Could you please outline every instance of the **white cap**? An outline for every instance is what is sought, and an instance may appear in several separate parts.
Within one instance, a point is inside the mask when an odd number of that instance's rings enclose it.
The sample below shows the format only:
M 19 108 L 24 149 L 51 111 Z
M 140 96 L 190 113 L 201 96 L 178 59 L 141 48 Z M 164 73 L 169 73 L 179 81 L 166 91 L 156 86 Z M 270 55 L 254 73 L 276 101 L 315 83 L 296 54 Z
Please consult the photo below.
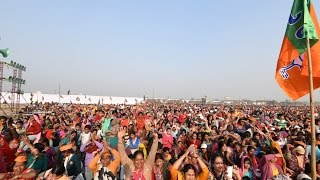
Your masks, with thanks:
M 311 179 L 307 174 L 300 174 L 297 176 L 297 180 L 308 179 L 312 180 Z
M 207 147 L 207 145 L 205 144 L 201 144 L 200 148 L 202 149 L 206 149 Z

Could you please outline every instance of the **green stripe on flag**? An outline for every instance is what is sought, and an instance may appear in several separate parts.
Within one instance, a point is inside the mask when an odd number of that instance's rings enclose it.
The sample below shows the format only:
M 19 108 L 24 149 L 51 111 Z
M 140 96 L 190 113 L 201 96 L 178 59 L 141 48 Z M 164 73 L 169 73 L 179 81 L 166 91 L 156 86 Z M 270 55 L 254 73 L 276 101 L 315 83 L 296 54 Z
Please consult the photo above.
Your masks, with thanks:
M 312 18 L 309 12 L 310 8 L 311 0 L 294 0 L 289 19 L 286 31 L 286 35 L 293 45 L 297 50 L 300 54 L 304 53 L 307 49 L 305 38 L 306 40 L 307 36 L 310 40 L 310 44 L 311 48 L 318 40 L 318 37 L 314 23 Z

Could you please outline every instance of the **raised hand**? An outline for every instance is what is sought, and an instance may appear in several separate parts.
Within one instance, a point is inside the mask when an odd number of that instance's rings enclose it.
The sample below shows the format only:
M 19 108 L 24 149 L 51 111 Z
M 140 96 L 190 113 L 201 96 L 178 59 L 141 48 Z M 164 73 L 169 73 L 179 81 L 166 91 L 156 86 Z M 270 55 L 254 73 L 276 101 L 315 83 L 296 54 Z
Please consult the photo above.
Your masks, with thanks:
M 21 139 L 25 144 L 31 143 L 30 142 L 27 136 L 22 136 Z
M 154 139 L 158 139 L 158 133 L 157 132 L 153 132 L 153 137 Z
M 112 149 L 109 143 L 105 141 L 103 141 L 104 150 L 109 149 L 109 150 Z
M 123 138 L 126 133 L 123 127 L 120 127 L 119 129 L 118 136 L 119 140 Z

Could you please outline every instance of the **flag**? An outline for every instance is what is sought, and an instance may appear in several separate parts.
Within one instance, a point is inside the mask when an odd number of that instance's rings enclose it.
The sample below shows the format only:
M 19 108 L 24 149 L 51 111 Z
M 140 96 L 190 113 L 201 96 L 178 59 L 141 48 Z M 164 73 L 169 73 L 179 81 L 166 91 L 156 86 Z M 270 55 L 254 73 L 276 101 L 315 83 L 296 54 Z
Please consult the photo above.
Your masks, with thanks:
M 80 98 L 78 97 L 75 99 L 78 101 L 80 101 Z
M 313 73 L 314 89 L 320 88 L 320 45 L 318 41 L 319 26 L 315 12 L 310 0 L 294 0 L 283 41 L 278 60 L 275 76 L 277 82 L 286 94 L 293 100 L 295 100 L 309 93 L 308 61 L 306 37 L 310 39 L 311 52 Z

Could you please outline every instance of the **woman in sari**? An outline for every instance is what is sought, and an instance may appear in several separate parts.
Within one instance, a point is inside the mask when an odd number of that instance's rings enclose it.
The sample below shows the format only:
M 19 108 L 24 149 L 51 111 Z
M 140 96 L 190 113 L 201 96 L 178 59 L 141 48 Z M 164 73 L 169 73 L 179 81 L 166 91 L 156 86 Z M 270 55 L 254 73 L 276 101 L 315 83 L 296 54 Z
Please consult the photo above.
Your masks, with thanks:
M 243 179 L 243 177 L 247 177 L 251 180 L 254 180 L 254 169 L 251 161 L 249 157 L 245 156 L 243 157 L 242 158 L 241 166 L 240 171 L 240 173 L 242 177 Z
M 124 146 L 123 141 L 123 136 L 124 136 L 126 132 L 125 132 L 122 127 L 118 133 L 118 137 L 119 141 L 118 146 L 119 153 L 121 154 L 121 163 L 123 163 L 126 180 L 148 180 L 152 179 L 152 171 L 155 159 L 156 152 L 158 147 L 158 134 L 154 132 L 153 136 L 154 140 L 150 151 L 147 159 L 145 161 L 143 152 L 139 150 L 134 153 L 133 156 L 133 160 L 132 160 L 126 155 Z
M 281 174 L 283 174 L 283 169 L 276 163 L 277 161 L 277 156 L 280 154 L 267 154 L 262 158 L 260 166 L 262 168 L 260 169 L 261 175 L 261 180 L 267 180 L 272 178 Z
M 153 169 L 153 175 L 152 180 L 165 180 L 170 179 L 170 174 L 168 170 L 168 164 L 170 164 L 166 161 L 164 159 L 163 155 L 161 153 L 157 153 L 156 156 L 155 161 L 155 165 Z

